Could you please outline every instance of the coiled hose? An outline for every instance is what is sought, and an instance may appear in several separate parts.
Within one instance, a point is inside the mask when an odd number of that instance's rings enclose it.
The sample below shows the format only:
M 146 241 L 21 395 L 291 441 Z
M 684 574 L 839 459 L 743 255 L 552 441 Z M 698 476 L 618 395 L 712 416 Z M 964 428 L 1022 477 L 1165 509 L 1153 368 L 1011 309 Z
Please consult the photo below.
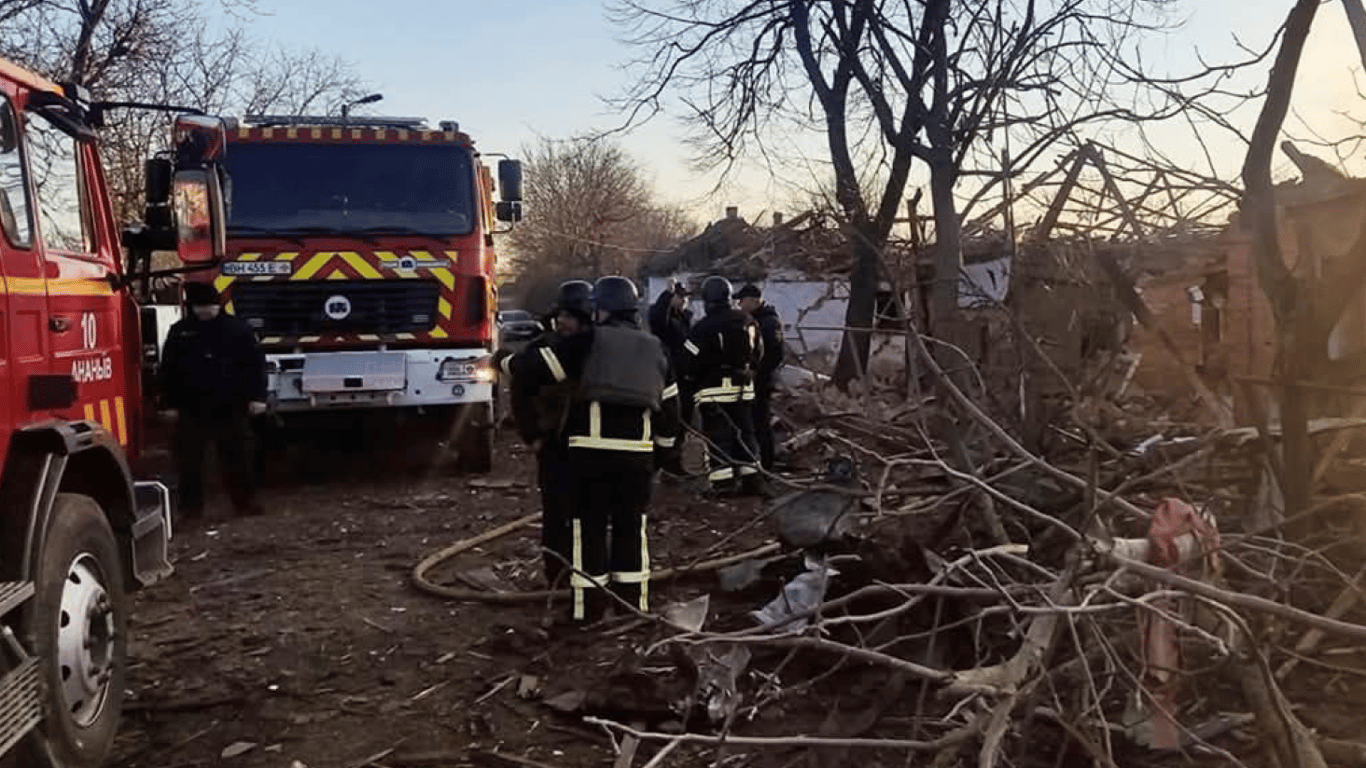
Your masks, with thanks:
M 533 513 L 448 546 L 424 558 L 411 571 L 411 581 L 416 589 L 430 595 L 456 601 L 510 604 L 568 598 L 571 590 L 503 591 L 453 587 L 435 583 L 427 578 L 427 574 L 436 567 L 478 546 L 526 527 L 539 521 L 542 513 Z M 689 566 L 652 571 L 650 579 L 653 584 L 690 575 L 711 572 L 750 559 L 764 556 L 779 550 L 778 543 L 770 543 L 739 554 L 709 560 Z

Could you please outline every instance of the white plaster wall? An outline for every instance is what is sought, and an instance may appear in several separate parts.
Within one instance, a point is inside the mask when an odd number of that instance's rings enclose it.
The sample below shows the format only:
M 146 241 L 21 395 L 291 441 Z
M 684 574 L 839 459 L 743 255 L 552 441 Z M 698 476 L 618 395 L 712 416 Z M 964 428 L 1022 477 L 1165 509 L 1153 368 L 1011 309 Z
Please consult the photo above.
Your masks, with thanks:
M 842 338 L 842 329 L 848 304 L 848 282 L 844 280 L 820 281 L 781 279 L 769 279 L 758 283 L 765 300 L 777 310 L 783 323 L 785 340 L 791 354 L 787 362 L 827 372 L 832 366 Z M 875 357 L 880 359 L 872 365 L 874 374 L 891 373 L 883 369 L 894 368 L 899 371 L 904 352 L 904 339 L 901 335 L 877 334 L 874 338 L 872 350 Z M 648 302 L 652 302 L 669 287 L 671 277 L 650 277 L 647 288 Z M 704 275 L 685 273 L 673 277 L 692 286 Z M 701 317 L 704 311 L 697 296 L 690 296 L 690 305 L 696 318 Z M 738 291 L 742 284 L 736 283 L 734 288 Z

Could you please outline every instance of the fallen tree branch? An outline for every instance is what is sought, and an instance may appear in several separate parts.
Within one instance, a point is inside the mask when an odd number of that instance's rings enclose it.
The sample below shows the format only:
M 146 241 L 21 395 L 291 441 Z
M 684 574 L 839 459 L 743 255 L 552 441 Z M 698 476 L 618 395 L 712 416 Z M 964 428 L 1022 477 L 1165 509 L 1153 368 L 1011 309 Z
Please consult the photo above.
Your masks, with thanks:
M 1110 558 L 1123 568 L 1145 577 L 1221 603 L 1271 615 L 1319 629 L 1325 632 L 1366 641 L 1366 626 L 1328 618 L 1265 598 L 1224 589 L 1143 562 L 1112 554 Z
M 714 745 L 723 743 L 744 746 L 805 748 L 839 747 L 881 749 L 901 749 L 919 752 L 931 752 L 962 744 L 975 735 L 978 730 L 975 724 L 970 724 L 931 741 L 913 740 L 860 738 L 828 738 L 804 736 L 766 737 L 700 734 L 696 733 L 672 734 L 643 731 L 612 721 L 593 717 L 586 717 L 583 722 L 614 730 L 643 740 Z

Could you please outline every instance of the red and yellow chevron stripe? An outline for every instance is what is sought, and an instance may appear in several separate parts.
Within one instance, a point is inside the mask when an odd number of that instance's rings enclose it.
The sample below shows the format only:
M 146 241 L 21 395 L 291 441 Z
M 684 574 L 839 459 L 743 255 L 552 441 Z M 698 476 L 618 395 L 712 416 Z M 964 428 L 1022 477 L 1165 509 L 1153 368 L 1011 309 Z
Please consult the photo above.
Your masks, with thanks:
M 433 252 L 429 250 L 381 251 L 370 252 L 323 250 L 310 253 L 296 251 L 264 252 L 243 252 L 230 259 L 238 261 L 266 261 L 291 262 L 291 273 L 287 275 L 260 275 L 246 276 L 220 275 L 214 278 L 213 286 L 226 297 L 225 309 L 234 312 L 231 293 L 232 286 L 239 281 L 271 282 L 278 281 L 434 279 L 441 285 L 438 301 L 438 317 L 432 329 L 424 333 L 402 333 L 395 336 L 397 341 L 441 341 L 449 339 L 455 331 L 451 314 L 460 301 L 457 292 L 461 282 L 458 270 L 460 255 L 456 250 Z M 279 337 L 262 338 L 262 344 L 277 344 L 292 340 L 299 343 L 378 342 L 381 337 L 371 334 L 352 334 L 340 336 L 308 336 L 289 340 Z M 493 297 L 489 295 L 485 306 L 493 307 Z M 405 261 L 412 268 L 404 268 Z

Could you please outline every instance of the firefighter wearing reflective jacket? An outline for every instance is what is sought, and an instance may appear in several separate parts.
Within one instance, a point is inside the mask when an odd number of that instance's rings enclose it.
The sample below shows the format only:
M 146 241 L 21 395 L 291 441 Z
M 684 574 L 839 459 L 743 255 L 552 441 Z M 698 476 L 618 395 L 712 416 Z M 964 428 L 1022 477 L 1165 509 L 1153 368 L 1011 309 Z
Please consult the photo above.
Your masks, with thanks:
M 495 363 L 510 380 L 512 410 L 517 429 L 524 442 L 535 449 L 538 464 L 537 475 L 542 507 L 541 539 L 545 580 L 551 590 L 560 587 L 572 552 L 570 501 L 573 491 L 573 473 L 568 461 L 568 447 L 564 428 L 568 403 L 577 382 L 569 380 L 532 389 L 526 376 L 514 375 L 516 368 L 524 367 L 528 360 L 540 361 L 542 349 L 549 348 L 561 340 L 589 331 L 592 315 L 591 284 L 581 279 L 560 284 L 550 315 L 553 328 L 534 340 L 517 355 L 501 350 L 495 357 Z
M 762 354 L 762 342 L 754 319 L 732 306 L 732 285 L 724 278 L 712 275 L 703 282 L 701 292 L 705 310 L 705 317 L 693 325 L 684 348 L 682 367 L 688 388 L 692 392 L 708 443 L 708 479 L 714 492 L 758 493 L 760 489 L 757 461 L 759 456 L 752 420 L 752 405 L 755 395 L 752 377 Z
M 657 459 L 668 460 L 676 448 L 678 424 L 677 389 L 668 360 L 657 338 L 639 328 L 639 295 L 634 284 L 623 276 L 599 278 L 593 289 L 595 320 L 591 332 L 565 337 L 526 356 L 524 366 L 513 365 L 513 378 L 523 377 L 533 391 L 569 381 L 577 382 L 567 410 L 564 431 L 573 486 L 570 495 L 572 620 L 589 623 L 601 617 L 610 601 L 602 590 L 609 587 L 616 596 L 643 611 L 648 609 L 649 557 L 646 516 Z
M 781 321 L 775 308 L 763 301 L 762 292 L 758 286 L 751 283 L 743 286 L 737 294 L 741 311 L 752 317 L 758 326 L 763 347 L 758 367 L 754 376 L 755 395 L 751 410 L 756 441 L 759 449 L 761 467 L 769 472 L 774 469 L 776 448 L 772 424 L 771 401 L 775 389 L 777 371 L 782 365 L 784 353 L 784 341 Z

